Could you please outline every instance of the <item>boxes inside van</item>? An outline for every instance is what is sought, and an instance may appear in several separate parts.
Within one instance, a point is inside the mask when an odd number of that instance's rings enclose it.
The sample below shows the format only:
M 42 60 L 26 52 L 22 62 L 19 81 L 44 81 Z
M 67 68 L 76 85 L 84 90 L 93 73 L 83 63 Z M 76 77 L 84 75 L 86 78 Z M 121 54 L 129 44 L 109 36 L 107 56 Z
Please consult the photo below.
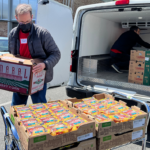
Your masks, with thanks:
M 136 93 L 144 95 L 149 95 L 150 87 L 148 86 L 131 83 L 128 82 L 128 71 L 125 71 L 121 74 L 115 72 L 111 65 L 113 63 L 110 56 L 110 52 L 111 48 L 115 42 L 120 36 L 123 33 L 129 30 L 131 26 L 137 26 L 141 29 L 140 36 L 146 42 L 150 43 L 150 18 L 149 14 L 150 10 L 150 4 L 148 4 L 148 1 L 140 1 L 142 2 L 130 0 L 130 4 L 119 5 L 115 2 L 103 3 L 81 7 L 77 10 L 74 25 L 74 39 L 73 44 L 74 54 L 72 57 L 72 73 L 68 85 L 67 92 L 68 96 L 75 97 L 74 91 L 77 92 L 77 88 L 76 90 L 69 89 L 69 86 L 92 88 L 92 90 L 108 89 L 115 88 L 115 90 L 124 90 L 130 92 Z M 138 44 L 133 47 L 133 49 L 138 50 L 149 50 Z M 75 65 L 75 61 L 78 61 L 77 66 Z M 73 70 L 76 66 L 77 70 Z

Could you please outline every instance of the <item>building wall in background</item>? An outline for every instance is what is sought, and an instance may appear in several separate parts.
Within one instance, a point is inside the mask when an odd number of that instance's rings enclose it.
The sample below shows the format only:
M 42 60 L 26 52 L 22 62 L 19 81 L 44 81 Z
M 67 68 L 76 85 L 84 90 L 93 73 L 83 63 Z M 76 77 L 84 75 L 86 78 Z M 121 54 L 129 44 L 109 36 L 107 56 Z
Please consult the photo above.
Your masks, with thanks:
M 7 22 L 5 21 L 0 21 L 0 36 L 5 37 L 7 37 Z
M 33 10 L 34 20 L 35 22 L 36 11 L 36 7 L 38 0 L 0 0 L 0 36 L 7 36 L 7 33 L 8 35 L 10 31 L 13 27 L 17 26 L 17 22 L 14 16 L 15 16 L 14 12 L 17 5 L 21 3 L 25 3 L 29 4 L 28 3 L 32 6 Z M 73 0 L 73 17 L 74 17 L 76 11 L 79 6 L 87 5 L 91 4 L 100 3 L 103 1 L 101 0 Z M 64 2 L 65 4 L 69 2 L 70 1 L 70 5 L 68 6 L 71 6 L 71 2 L 72 0 L 54 0 L 63 4 Z M 12 10 L 11 11 L 9 14 L 8 10 Z
M 32 6 L 33 14 L 33 21 L 35 21 L 37 8 L 37 4 L 38 0 L 0 0 L 0 36 L 8 36 L 10 31 L 11 31 L 11 29 L 18 25 L 16 18 L 15 20 L 15 8 L 16 8 L 18 4 L 27 3 L 25 4 L 30 4 Z

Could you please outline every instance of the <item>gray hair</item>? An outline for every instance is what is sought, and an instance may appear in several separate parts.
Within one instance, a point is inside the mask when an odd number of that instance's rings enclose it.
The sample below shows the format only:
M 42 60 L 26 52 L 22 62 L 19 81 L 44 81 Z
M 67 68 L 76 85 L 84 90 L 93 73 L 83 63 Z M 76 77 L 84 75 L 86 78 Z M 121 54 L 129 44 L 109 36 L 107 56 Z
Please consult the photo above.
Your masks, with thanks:
M 32 9 L 31 5 L 27 4 L 20 4 L 16 7 L 15 12 L 16 17 L 18 15 L 24 14 L 29 12 L 31 15 L 32 17 Z

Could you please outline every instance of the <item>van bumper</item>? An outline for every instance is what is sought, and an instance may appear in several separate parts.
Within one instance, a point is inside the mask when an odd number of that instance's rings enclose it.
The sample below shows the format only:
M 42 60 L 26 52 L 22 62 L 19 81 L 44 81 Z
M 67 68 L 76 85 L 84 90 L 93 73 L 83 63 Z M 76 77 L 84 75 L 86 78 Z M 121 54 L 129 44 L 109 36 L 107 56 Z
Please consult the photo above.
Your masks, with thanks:
M 96 93 L 85 90 L 79 89 L 75 89 L 70 87 L 66 87 L 66 93 L 68 97 L 74 98 L 75 97 L 79 99 L 90 97 L 91 97 Z

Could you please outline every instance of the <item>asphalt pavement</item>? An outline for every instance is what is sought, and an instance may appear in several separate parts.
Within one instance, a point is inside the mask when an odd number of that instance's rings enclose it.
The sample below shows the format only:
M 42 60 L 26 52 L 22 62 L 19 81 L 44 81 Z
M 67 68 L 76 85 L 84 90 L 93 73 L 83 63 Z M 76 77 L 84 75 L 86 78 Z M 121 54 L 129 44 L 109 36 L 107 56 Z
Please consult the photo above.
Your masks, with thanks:
M 46 96 L 47 100 L 63 100 L 68 98 L 65 91 L 65 87 L 54 87 L 56 88 L 51 88 L 47 90 L 47 92 Z M 3 106 L 7 109 L 8 113 L 11 105 L 12 93 L 13 92 L 8 92 L 3 90 L 0 90 L 0 107 Z M 0 116 L 0 150 L 4 150 L 5 149 L 4 138 L 4 134 L 5 130 L 3 122 L 1 115 Z M 116 150 L 142 150 L 141 143 L 141 142 L 134 144 L 130 144 L 130 145 L 119 148 Z M 150 134 L 148 137 L 147 144 L 147 149 L 145 150 L 150 150 Z M 29 96 L 28 103 L 29 104 L 33 103 L 32 102 L 30 97 Z

